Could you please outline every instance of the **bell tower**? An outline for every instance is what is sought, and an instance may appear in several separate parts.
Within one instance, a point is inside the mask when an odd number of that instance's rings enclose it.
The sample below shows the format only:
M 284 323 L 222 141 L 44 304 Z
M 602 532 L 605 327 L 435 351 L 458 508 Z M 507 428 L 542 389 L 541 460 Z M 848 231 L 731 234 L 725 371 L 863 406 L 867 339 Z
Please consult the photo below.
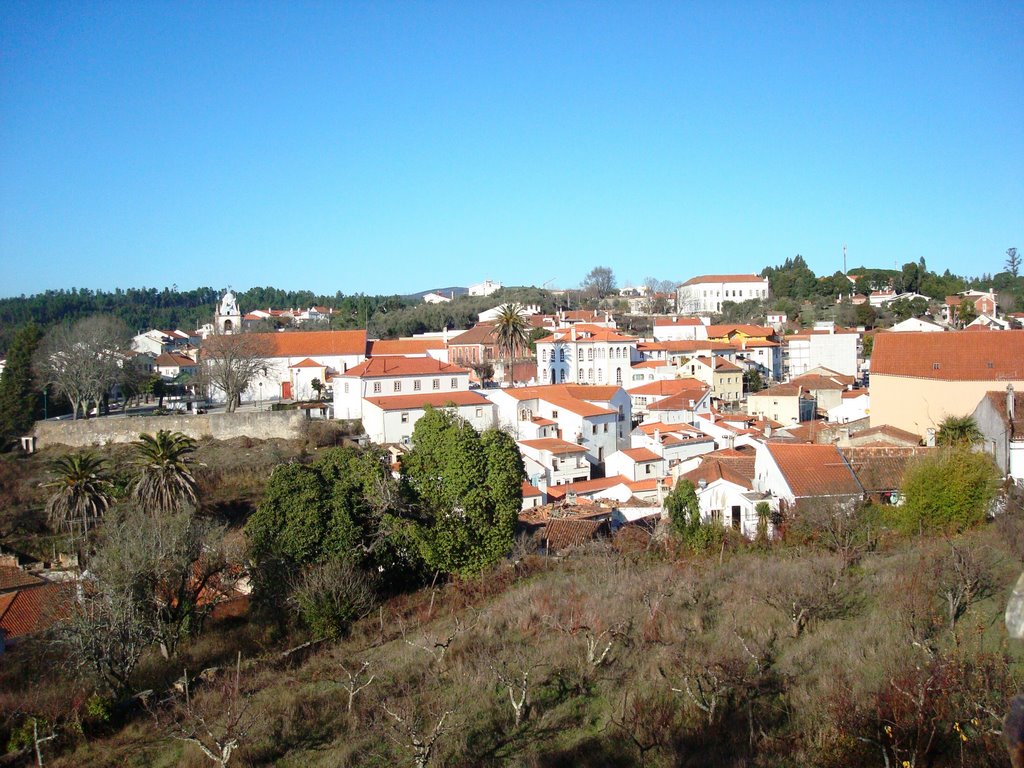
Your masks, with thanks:
M 242 320 L 240 311 L 238 307 L 237 300 L 233 292 L 229 289 L 222 298 L 218 305 L 215 317 L 215 327 L 217 333 L 226 335 L 241 332 L 241 324 Z

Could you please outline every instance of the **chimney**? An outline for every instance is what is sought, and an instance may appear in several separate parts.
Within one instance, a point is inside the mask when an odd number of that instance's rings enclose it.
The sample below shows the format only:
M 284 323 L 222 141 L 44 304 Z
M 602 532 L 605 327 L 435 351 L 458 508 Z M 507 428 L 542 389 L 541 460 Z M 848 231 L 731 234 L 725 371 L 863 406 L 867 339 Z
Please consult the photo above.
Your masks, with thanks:
M 571 339 L 574 343 L 577 339 L 576 330 L 576 327 L 574 323 L 571 327 Z
M 936 447 L 936 430 L 933 428 L 928 428 L 926 432 L 926 436 L 925 445 L 928 447 Z
M 725 440 L 726 448 L 731 450 L 735 448 L 735 435 L 731 434 L 725 436 Z
M 839 430 L 838 446 L 843 447 L 850 447 L 850 430 L 848 427 L 844 427 Z
M 660 429 L 655 429 L 654 434 L 654 440 L 656 444 L 660 445 L 661 443 L 661 433 Z

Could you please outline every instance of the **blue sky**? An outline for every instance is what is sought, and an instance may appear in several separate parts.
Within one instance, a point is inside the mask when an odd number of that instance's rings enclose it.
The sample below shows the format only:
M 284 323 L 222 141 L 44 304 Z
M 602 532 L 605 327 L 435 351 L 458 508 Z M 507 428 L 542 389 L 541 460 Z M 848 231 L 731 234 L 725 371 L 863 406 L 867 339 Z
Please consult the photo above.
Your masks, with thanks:
M 8 0 L 0 17 L 0 296 L 74 287 L 269 285 L 328 293 L 401 293 L 492 278 L 510 284 L 574 286 L 596 265 L 611 266 L 620 284 L 722 271 L 755 271 L 800 252 L 819 274 L 841 268 L 844 242 L 851 264 L 887 267 L 925 256 L 930 267 L 971 274 L 1000 271 L 1007 246 L 1024 247 L 1024 9 L 1021 3 L 366 2 L 66 3 Z

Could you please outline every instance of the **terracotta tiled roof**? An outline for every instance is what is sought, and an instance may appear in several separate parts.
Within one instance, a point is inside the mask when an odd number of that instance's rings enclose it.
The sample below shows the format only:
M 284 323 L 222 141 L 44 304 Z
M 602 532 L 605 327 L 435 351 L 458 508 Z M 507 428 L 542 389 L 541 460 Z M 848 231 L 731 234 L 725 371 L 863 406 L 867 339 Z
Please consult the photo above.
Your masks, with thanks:
M 623 449 L 621 453 L 637 463 L 642 463 L 662 460 L 662 457 L 650 450 L 645 448 Z
M 618 411 L 592 404 L 591 400 L 606 403 L 619 388 L 615 387 L 556 384 L 548 385 L 509 388 L 501 391 L 519 401 L 539 399 L 559 408 L 584 417 L 614 414 Z
M 580 494 L 586 494 L 599 492 L 620 484 L 627 484 L 631 481 L 625 476 L 620 475 L 611 477 L 602 478 L 566 484 L 549 486 L 547 490 L 548 497 L 554 500 L 564 499 L 570 491 Z
M 491 402 L 474 391 L 455 391 L 424 394 L 401 395 L 370 398 L 365 398 L 366 402 L 370 403 L 386 411 L 415 410 L 429 405 L 436 408 L 442 408 L 451 404 L 458 406 L 491 406 Z
M 533 417 L 531 420 L 532 423 L 541 426 L 553 426 L 558 425 L 556 421 L 550 419 L 539 417 Z
M 297 363 L 290 366 L 290 368 L 325 368 L 326 366 L 313 360 L 310 358 L 306 358 L 301 361 Z
M 22 636 L 45 630 L 65 616 L 74 597 L 74 584 L 49 582 L 37 586 L 23 589 L 0 596 L 0 630 L 8 641 Z
M 889 492 L 897 490 L 902 487 L 904 474 L 910 462 L 935 450 L 931 448 L 915 447 L 853 447 L 840 449 L 866 492 Z
M 708 390 L 687 390 L 674 394 L 650 404 L 647 407 L 649 411 L 668 411 L 689 410 L 693 409 Z
M 366 331 L 290 331 L 278 333 L 249 334 L 267 345 L 267 357 L 307 357 L 328 355 L 365 356 L 367 348 Z M 219 337 L 212 337 L 204 343 L 209 344 L 211 340 Z
M 834 445 L 767 443 L 766 447 L 775 461 L 795 498 L 802 498 L 820 496 L 849 496 L 862 494 L 863 490 L 846 461 Z
M 753 467 L 751 463 L 749 476 L 741 472 L 736 463 L 715 459 L 708 460 L 704 459 L 698 467 L 683 475 L 682 478 L 690 481 L 696 486 L 702 480 L 709 484 L 721 479 L 747 489 L 752 490 Z
M 804 389 L 812 391 L 821 390 L 845 390 L 848 384 L 834 377 L 815 374 L 806 374 L 792 379 L 788 382 L 792 385 L 801 385 Z M 851 380 L 848 383 L 852 384 L 852 377 L 843 377 Z
M 369 342 L 368 349 L 368 357 L 415 355 L 426 355 L 429 351 L 446 349 L 443 339 L 391 339 L 389 340 L 374 340 Z
M 686 391 L 695 391 L 694 397 L 700 397 L 709 388 L 702 382 L 693 378 L 658 380 L 646 383 L 628 390 L 630 396 L 639 395 L 667 396 Z
M 782 383 L 757 392 L 749 393 L 748 397 L 793 397 L 800 396 L 803 392 L 803 388 L 797 384 L 787 383 Z
M 189 357 L 168 352 L 164 352 L 155 358 L 153 365 L 164 367 L 194 367 L 198 364 Z
M 455 375 L 468 374 L 469 370 L 449 363 L 442 362 L 430 357 L 415 357 L 385 356 L 368 359 L 344 372 L 339 376 L 351 378 L 370 378 L 419 375 Z
M 0 566 L 0 592 L 5 592 L 26 587 L 38 585 L 44 583 L 44 580 L 22 569 L 15 566 Z
M 496 330 L 493 324 L 479 324 L 450 339 L 450 346 L 469 345 L 486 345 L 488 346 L 496 344 Z
M 625 334 L 615 329 L 581 323 L 573 327 L 554 331 L 550 336 L 540 339 L 535 343 L 581 343 L 604 342 L 619 342 L 623 343 L 636 342 L 636 338 Z
M 549 551 L 555 552 L 584 544 L 597 538 L 601 535 L 607 533 L 607 523 L 592 520 L 578 519 L 559 519 L 555 518 L 548 521 L 544 535 L 546 546 Z
M 1024 380 L 1024 331 L 1003 331 L 998 333 L 974 335 L 921 332 L 882 334 L 876 335 L 871 367 L 872 375 L 889 375 L 951 381 L 993 381 Z
M 522 445 L 540 451 L 545 451 L 556 455 L 560 455 L 572 453 L 586 453 L 587 449 L 583 446 L 560 439 L 556 438 L 542 438 L 540 439 L 518 441 Z
M 540 497 L 542 494 L 540 490 L 528 482 L 524 481 L 522 483 L 522 494 L 524 498 Z
M 889 425 L 882 425 L 856 432 L 852 437 L 855 442 L 868 441 L 879 441 L 883 440 L 890 444 L 894 443 L 915 446 L 921 442 L 920 436 L 905 430 Z
M 757 275 L 749 274 L 741 274 L 737 275 L 706 275 L 694 277 L 681 284 L 684 286 L 707 283 L 716 283 L 767 282 L 767 280 Z

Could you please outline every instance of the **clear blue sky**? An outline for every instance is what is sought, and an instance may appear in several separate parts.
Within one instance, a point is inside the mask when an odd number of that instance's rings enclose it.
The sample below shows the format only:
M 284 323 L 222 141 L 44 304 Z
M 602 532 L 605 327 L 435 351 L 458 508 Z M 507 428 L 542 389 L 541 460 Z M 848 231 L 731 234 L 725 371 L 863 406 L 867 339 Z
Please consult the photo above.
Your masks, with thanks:
M 1000 271 L 1006 247 L 1024 245 L 1024 3 L 537 2 L 26 2 L 7 0 L 0 15 L 0 296 L 71 287 L 270 285 L 321 292 L 407 292 L 492 278 L 508 284 L 575 286 L 594 265 L 610 265 L 620 284 L 722 271 L 755 271 L 800 252 L 819 274 L 841 268 L 841 245 L 848 244 L 850 265 L 890 266 L 925 256 L 930 266 L 971 274 Z

